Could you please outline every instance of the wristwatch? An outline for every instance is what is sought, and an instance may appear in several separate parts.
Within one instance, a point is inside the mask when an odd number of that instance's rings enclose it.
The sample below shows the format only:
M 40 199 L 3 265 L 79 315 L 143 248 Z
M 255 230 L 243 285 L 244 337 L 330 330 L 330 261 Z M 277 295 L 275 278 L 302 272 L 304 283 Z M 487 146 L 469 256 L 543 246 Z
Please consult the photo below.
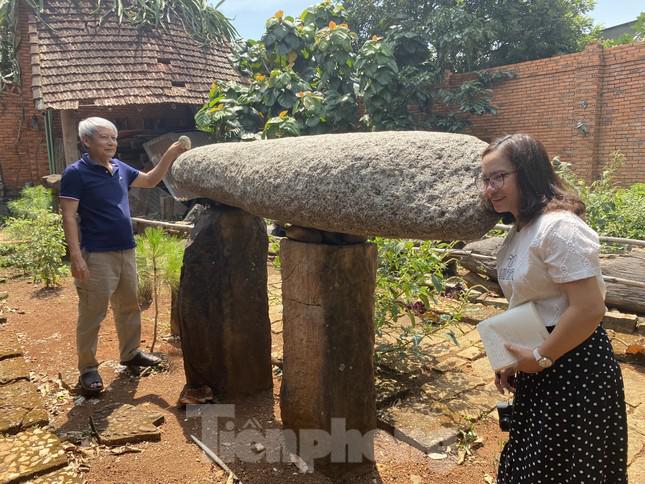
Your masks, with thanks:
M 541 368 L 545 369 L 550 367 L 553 365 L 553 361 L 549 358 L 540 354 L 537 347 L 533 349 L 533 355 L 537 363 Z

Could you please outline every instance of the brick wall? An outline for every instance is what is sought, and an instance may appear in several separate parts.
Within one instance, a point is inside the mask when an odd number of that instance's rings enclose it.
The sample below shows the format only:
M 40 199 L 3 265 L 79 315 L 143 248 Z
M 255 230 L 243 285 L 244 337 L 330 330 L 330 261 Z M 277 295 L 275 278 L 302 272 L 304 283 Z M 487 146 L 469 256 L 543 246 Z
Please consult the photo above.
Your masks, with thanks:
M 39 181 L 41 177 L 49 173 L 44 127 L 44 120 L 42 114 L 36 110 L 32 99 L 29 39 L 28 28 L 24 6 L 20 1 L 19 43 L 20 41 L 19 59 L 22 81 L 21 86 L 12 86 L 7 91 L 0 93 L 0 174 L 4 191 L 10 194 L 16 192 L 27 182 Z
M 576 173 L 589 181 L 599 177 L 603 167 L 614 151 L 620 150 L 627 159 L 617 176 L 617 181 L 624 185 L 645 181 L 645 133 L 643 121 L 645 114 L 645 42 L 605 49 L 599 45 L 592 45 L 580 53 L 498 67 L 493 70 L 514 71 L 516 79 L 504 81 L 493 88 L 493 104 L 498 109 L 497 116 L 472 117 L 471 134 L 488 141 L 502 135 L 517 132 L 526 132 L 540 139 L 546 146 L 551 156 L 559 155 L 562 161 L 571 162 Z M 472 75 L 455 73 L 446 80 L 451 87 Z

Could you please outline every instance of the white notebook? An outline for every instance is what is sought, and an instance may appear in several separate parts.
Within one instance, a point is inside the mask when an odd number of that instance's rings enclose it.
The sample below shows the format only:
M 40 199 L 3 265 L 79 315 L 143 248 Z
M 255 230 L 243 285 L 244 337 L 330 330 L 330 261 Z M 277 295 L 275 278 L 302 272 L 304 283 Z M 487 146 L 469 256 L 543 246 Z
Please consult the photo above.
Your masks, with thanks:
M 533 302 L 528 302 L 480 322 L 477 327 L 490 363 L 495 372 L 515 364 L 516 360 L 512 354 L 506 350 L 504 344 L 511 343 L 531 349 L 539 346 L 548 337 L 548 332 Z

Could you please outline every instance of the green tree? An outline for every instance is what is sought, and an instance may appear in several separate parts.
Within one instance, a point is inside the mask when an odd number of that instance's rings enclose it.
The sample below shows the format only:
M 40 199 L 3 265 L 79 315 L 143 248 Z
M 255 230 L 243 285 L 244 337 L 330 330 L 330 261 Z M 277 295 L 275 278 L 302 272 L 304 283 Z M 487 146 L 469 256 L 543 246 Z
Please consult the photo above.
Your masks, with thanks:
M 536 0 L 528 1 L 506 0 L 341 0 L 347 12 L 349 22 L 363 42 L 373 35 L 385 36 L 392 26 L 400 26 L 407 31 L 423 32 L 433 53 L 432 61 L 440 71 L 468 72 L 479 69 L 574 52 L 579 49 L 580 40 L 592 30 L 592 19 L 586 15 L 593 8 L 594 0 Z
M 400 25 L 392 25 L 383 36 L 374 36 L 361 45 L 347 21 L 344 6 L 326 0 L 308 8 L 297 18 L 285 16 L 281 10 L 268 20 L 261 41 L 250 40 L 237 44 L 232 60 L 250 79 L 250 85 L 214 84 L 209 94 L 209 100 L 195 116 L 198 129 L 211 133 L 216 141 L 228 141 L 362 130 L 397 130 L 421 127 L 449 131 L 460 131 L 467 125 L 466 113 L 479 115 L 492 112 L 490 84 L 505 76 L 480 76 L 452 90 L 441 89 L 443 72 L 438 68 L 423 29 L 409 30 Z M 409 114 L 409 105 L 416 105 L 426 121 L 422 125 Z M 431 111 L 435 102 L 446 105 L 440 115 Z M 359 98 L 363 101 L 365 116 L 358 120 Z

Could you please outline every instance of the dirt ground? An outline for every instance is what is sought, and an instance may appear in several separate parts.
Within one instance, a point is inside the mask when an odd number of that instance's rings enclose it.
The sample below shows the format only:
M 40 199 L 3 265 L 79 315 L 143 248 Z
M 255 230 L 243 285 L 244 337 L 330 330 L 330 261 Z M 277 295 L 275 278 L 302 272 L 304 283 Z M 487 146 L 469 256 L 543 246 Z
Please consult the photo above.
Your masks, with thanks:
M 46 290 L 24 278 L 14 276 L 5 270 L 6 281 L 0 288 L 10 294 L 3 310 L 8 320 L 1 330 L 15 332 L 24 348 L 26 358 L 33 372 L 32 380 L 36 382 L 47 403 L 53 431 L 62 437 L 73 431 L 84 432 L 79 459 L 86 463 L 84 477 L 89 482 L 183 482 L 226 482 L 227 475 L 211 462 L 190 439 L 190 435 L 202 436 L 199 420 L 186 417 L 186 411 L 176 406 L 176 401 L 184 383 L 181 349 L 169 336 L 169 299 L 166 293 L 161 303 L 160 341 L 156 349 L 168 356 L 169 370 L 135 378 L 118 366 L 118 341 L 112 318 L 109 314 L 101 329 L 97 358 L 101 363 L 100 371 L 107 389 L 100 398 L 75 405 L 76 396 L 62 393 L 56 383 L 58 372 L 75 370 L 74 336 L 76 316 L 76 294 L 71 277 L 65 278 L 57 290 Z M 375 444 L 377 465 L 375 472 L 352 478 L 351 483 L 470 483 L 491 482 L 495 474 L 497 459 L 506 434 L 500 433 L 496 419 L 488 418 L 477 423 L 475 431 L 483 442 L 462 464 L 457 464 L 457 446 L 442 454 L 429 456 L 395 439 L 383 431 L 377 433 Z M 115 455 L 107 448 L 98 446 L 91 440 L 88 421 L 91 413 L 114 402 L 137 404 L 147 403 L 165 414 L 161 442 L 137 444 L 141 452 Z M 284 463 L 247 463 L 236 461 L 228 464 L 244 483 L 328 483 L 333 481 L 319 473 L 300 474 L 295 465 Z M 278 371 L 274 377 L 273 390 L 236 403 L 236 427 L 241 428 L 253 417 L 264 429 L 280 427 L 279 391 L 280 379 Z M 149 308 L 143 315 L 142 347 L 148 349 L 151 341 L 153 309 Z M 277 330 L 273 336 L 273 351 L 279 353 L 282 342 Z M 275 277 L 275 270 L 270 266 L 270 273 Z

